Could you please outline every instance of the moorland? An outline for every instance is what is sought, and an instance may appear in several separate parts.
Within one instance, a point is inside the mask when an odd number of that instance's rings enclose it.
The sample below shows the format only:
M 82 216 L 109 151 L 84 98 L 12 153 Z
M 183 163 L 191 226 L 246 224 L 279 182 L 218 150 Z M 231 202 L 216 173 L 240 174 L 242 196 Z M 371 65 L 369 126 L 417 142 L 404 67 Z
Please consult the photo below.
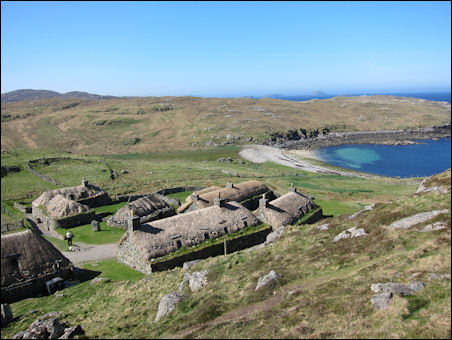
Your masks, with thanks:
M 305 194 L 314 197 L 326 217 L 315 224 L 287 226 L 279 239 L 272 245 L 207 259 L 196 264 L 189 272 L 208 270 L 208 285 L 194 293 L 186 286 L 182 291 L 185 297 L 172 313 L 155 323 L 159 302 L 164 295 L 177 290 L 187 270 L 178 268 L 145 276 L 113 260 L 96 261 L 78 264 L 82 271 L 79 284 L 65 289 L 63 298 L 52 295 L 28 299 L 10 304 L 15 320 L 2 331 L 2 338 L 10 338 L 19 331 L 25 330 L 37 317 L 51 311 L 60 311 L 60 320 L 70 324 L 82 324 L 87 338 L 366 338 L 451 338 L 451 313 L 450 279 L 438 280 L 430 279 L 432 274 L 450 273 L 450 227 L 450 169 L 426 181 L 428 187 L 440 186 L 449 190 L 415 193 L 423 178 L 354 177 L 306 172 L 269 162 L 253 163 L 240 157 L 241 146 L 266 140 L 274 132 L 300 128 L 311 130 L 327 127 L 332 131 L 358 131 L 414 128 L 450 124 L 450 104 L 417 99 L 386 96 L 361 96 L 294 102 L 271 99 L 171 97 L 117 98 L 106 100 L 71 98 L 54 98 L 2 103 L 2 166 L 17 167 L 20 171 L 9 172 L 1 178 L 2 222 L 22 218 L 12 205 L 16 200 L 28 205 L 45 190 L 77 185 L 84 176 L 113 196 L 148 193 L 167 187 L 220 185 L 253 179 L 261 180 L 280 196 L 292 184 Z M 387 309 L 379 310 L 371 304 L 372 283 L 398 282 L 407 284 L 414 280 L 423 281 L 425 288 L 411 296 L 394 295 Z M 406 229 L 387 229 L 392 223 L 419 213 L 445 209 L 449 212 Z M 280 276 L 277 284 L 271 288 L 255 291 L 258 278 L 274 269 Z M 365 229 L 366 236 L 333 241 L 336 236 L 352 227 Z M 33 170 L 57 181 L 58 185 L 47 182 L 27 171 L 27 161 L 45 158 L 52 161 L 34 163 Z M 421 233 L 422 228 L 436 222 L 446 223 L 444 229 Z M 91 286 L 92 276 L 111 278 L 110 282 Z M 112 244 L 121 238 L 119 233 L 108 239 Z M 66 246 L 56 239 L 51 241 L 62 250 Z M 176 197 L 182 200 L 192 192 L 185 192 Z

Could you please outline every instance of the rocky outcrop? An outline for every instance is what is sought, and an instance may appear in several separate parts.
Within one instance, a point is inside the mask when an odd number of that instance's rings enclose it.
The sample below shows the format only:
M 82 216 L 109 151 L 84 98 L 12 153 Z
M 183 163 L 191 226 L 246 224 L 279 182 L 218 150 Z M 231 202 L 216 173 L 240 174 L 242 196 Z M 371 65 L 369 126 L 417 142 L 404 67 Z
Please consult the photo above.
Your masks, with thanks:
M 283 233 L 285 228 L 284 226 L 281 226 L 274 231 L 268 234 L 266 239 L 265 244 L 266 245 L 273 243 L 282 236 Z
M 386 227 L 386 228 L 393 229 L 407 229 L 417 224 L 425 222 L 441 214 L 444 214 L 448 213 L 448 209 L 443 209 L 445 210 L 440 210 L 428 212 L 420 213 L 407 217 L 392 223 L 391 225 L 387 226 Z
M 387 309 L 394 294 L 402 297 L 414 295 L 425 287 L 425 283 L 418 281 L 412 281 L 407 286 L 403 284 L 399 283 L 390 282 L 386 283 L 376 283 L 371 285 L 371 291 L 378 293 L 371 297 L 371 302 L 375 308 L 382 310 Z
M 60 314 L 57 312 L 51 312 L 46 314 L 42 317 L 37 319 L 30 325 L 26 331 L 17 332 L 12 339 L 70 339 L 77 335 L 82 335 L 85 333 L 83 329 L 80 325 L 69 327 L 65 327 L 65 325 L 60 323 L 59 319 L 55 318 Z
M 319 131 L 318 129 L 309 132 L 300 128 L 300 132 L 294 133 L 295 130 L 291 130 L 285 133 L 278 132 L 271 135 L 269 139 L 263 141 L 262 144 L 267 145 L 271 145 L 283 148 L 317 149 L 322 147 L 346 144 L 393 144 L 420 139 L 424 139 L 443 138 L 451 136 L 451 125 L 446 125 L 442 126 L 433 126 L 424 128 L 414 129 L 379 131 L 338 132 L 332 133 L 326 130 Z

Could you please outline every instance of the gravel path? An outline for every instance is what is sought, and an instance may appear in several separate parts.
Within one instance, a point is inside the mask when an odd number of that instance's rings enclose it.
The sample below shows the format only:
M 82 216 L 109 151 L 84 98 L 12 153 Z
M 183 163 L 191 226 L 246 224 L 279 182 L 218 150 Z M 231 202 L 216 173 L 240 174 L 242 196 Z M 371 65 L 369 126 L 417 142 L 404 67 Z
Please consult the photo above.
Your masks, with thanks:
M 116 244 L 106 244 L 100 245 L 86 244 L 78 242 L 76 244 L 80 246 L 80 251 L 63 251 L 62 254 L 67 258 L 74 264 L 93 261 L 108 259 L 116 259 L 117 248 Z
M 100 245 L 94 244 L 87 244 L 79 242 L 73 242 L 74 245 L 78 245 L 81 249 L 78 251 L 62 251 L 62 254 L 67 258 L 74 264 L 86 262 L 95 261 L 106 259 L 116 258 L 117 246 L 116 244 L 104 244 Z M 57 233 L 53 230 L 47 230 L 47 226 L 43 223 L 39 223 L 33 218 L 32 214 L 23 214 L 28 219 L 40 230 L 42 234 L 55 238 L 62 239 L 62 236 Z

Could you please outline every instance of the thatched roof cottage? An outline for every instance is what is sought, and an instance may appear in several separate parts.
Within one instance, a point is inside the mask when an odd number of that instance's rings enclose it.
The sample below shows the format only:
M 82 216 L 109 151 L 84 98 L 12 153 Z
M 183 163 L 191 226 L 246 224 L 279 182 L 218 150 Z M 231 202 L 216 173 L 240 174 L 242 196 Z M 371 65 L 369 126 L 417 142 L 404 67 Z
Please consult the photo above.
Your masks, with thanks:
M 258 202 L 264 193 L 270 199 L 276 198 L 273 192 L 262 182 L 255 180 L 248 181 L 236 184 L 228 183 L 226 187 L 206 192 L 202 194 L 191 194 L 191 204 L 187 204 L 184 212 L 192 211 L 205 208 L 214 205 L 214 199 L 219 198 L 238 202 L 248 209 L 254 209 L 258 206 Z
M 247 226 L 254 226 L 262 223 L 250 211 L 237 202 L 227 202 L 223 199 L 216 199 L 212 206 L 140 225 L 138 218 L 131 219 L 128 230 L 119 241 L 117 256 L 118 260 L 144 273 L 152 272 L 150 261 L 175 251 L 181 247 L 190 247 L 210 239 L 217 238 L 227 233 L 236 232 Z
M 140 217 L 140 223 L 143 223 L 175 215 L 176 213 L 175 209 L 167 203 L 164 196 L 156 194 L 142 197 L 127 204 L 118 210 L 115 215 L 109 218 L 106 223 L 110 226 L 127 229 L 127 224 L 132 215 Z
M 34 296 L 39 293 L 46 294 L 46 289 L 45 282 L 57 277 L 65 279 L 72 279 L 74 274 L 74 268 L 71 262 L 57 249 L 48 241 L 38 234 L 30 230 L 1 235 L 1 302 L 13 302 L 25 298 Z
M 290 187 L 289 192 L 274 200 L 270 201 L 266 198 L 262 198 L 259 202 L 259 208 L 255 211 L 255 215 L 262 221 L 270 225 L 275 229 L 279 227 L 296 223 L 300 219 L 311 211 L 317 208 L 317 206 L 311 198 L 297 191 L 296 187 Z
M 91 222 L 95 217 L 94 211 L 90 211 L 89 208 L 110 204 L 111 200 L 108 193 L 96 186 L 89 184 L 87 180 L 82 180 L 82 184 L 79 186 L 50 190 L 43 193 L 35 200 L 32 203 L 32 215 L 39 222 L 46 222 L 49 228 L 68 227 L 86 224 Z
M 89 211 L 89 207 L 87 205 L 83 205 L 75 201 L 73 201 L 60 194 L 59 194 L 50 199 L 46 207 L 49 217 L 55 218 L 68 217 L 68 216 L 80 214 Z
M 194 197 L 198 197 L 204 194 L 208 193 L 212 191 L 220 190 L 221 188 L 217 186 L 211 186 L 206 188 L 193 192 L 193 194 L 187 197 L 185 201 L 177 210 L 178 213 L 182 213 L 188 209 L 192 203 L 192 196 Z

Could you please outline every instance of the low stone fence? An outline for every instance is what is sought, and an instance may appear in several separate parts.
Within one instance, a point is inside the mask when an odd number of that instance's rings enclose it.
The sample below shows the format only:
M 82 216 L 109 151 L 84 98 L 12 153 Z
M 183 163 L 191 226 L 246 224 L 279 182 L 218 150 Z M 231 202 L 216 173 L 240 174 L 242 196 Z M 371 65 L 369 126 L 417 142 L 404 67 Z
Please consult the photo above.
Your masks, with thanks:
M 53 229 L 62 228 L 70 228 L 76 226 L 84 225 L 86 224 L 90 224 L 92 220 L 95 220 L 96 216 L 95 210 L 91 210 L 87 212 L 63 218 L 55 219 L 54 218 L 50 218 L 50 223 L 49 227 Z
M 78 158 L 68 157 L 54 157 L 52 158 L 41 158 L 27 161 L 25 164 L 26 169 L 31 173 L 36 176 L 44 180 L 45 181 L 55 185 L 61 185 L 61 183 L 57 181 L 43 175 L 32 168 L 32 164 L 37 164 L 39 163 L 48 165 L 51 162 L 62 160 L 74 160 L 86 162 L 88 163 L 97 162 L 104 164 L 109 170 L 111 174 L 111 179 L 117 175 L 113 176 L 114 171 L 105 161 L 101 160 L 90 160 Z
M 157 262 L 151 264 L 152 271 L 162 271 L 178 267 L 182 267 L 184 262 L 216 256 L 225 254 L 225 245 L 223 241 L 221 243 L 206 247 L 199 250 L 195 250 L 187 254 L 180 255 L 170 259 Z M 260 244 L 266 241 L 267 236 L 272 230 L 272 226 L 256 232 L 237 237 L 226 241 L 226 253 L 228 254 Z
M 19 222 L 7 223 L 2 223 L 1 226 L 1 233 L 7 232 L 24 228 L 25 227 L 23 219 Z

